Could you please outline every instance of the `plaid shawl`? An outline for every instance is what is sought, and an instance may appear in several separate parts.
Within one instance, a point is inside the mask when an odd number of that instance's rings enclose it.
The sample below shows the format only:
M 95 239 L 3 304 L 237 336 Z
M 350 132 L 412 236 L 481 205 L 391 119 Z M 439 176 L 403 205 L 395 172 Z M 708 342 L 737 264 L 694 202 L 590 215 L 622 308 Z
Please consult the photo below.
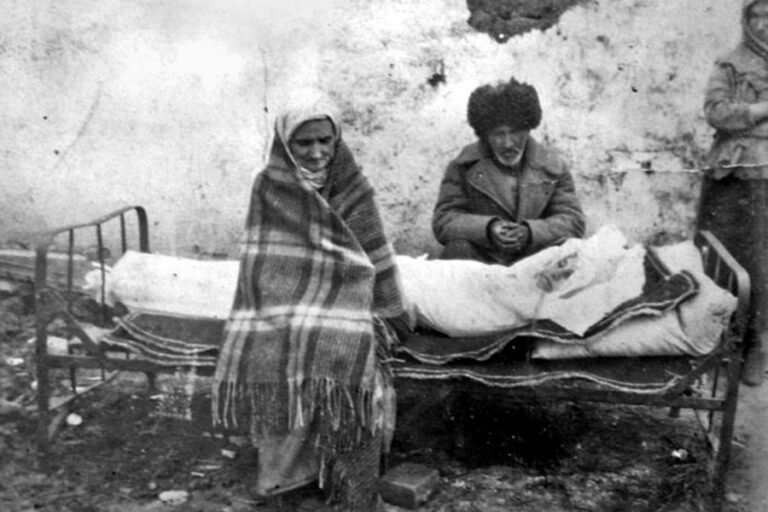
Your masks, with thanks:
M 318 418 L 320 444 L 332 443 L 332 450 L 349 450 L 366 442 L 375 432 L 373 404 L 374 376 L 379 364 L 373 316 L 394 317 L 403 312 L 392 249 L 387 243 L 374 201 L 373 190 L 340 137 L 338 125 L 331 115 L 321 114 L 333 123 L 337 140 L 326 183 L 320 193 L 302 176 L 286 142 L 301 123 L 319 116 L 285 115 L 277 120 L 275 138 L 267 166 L 255 179 L 242 249 L 240 274 L 232 312 L 227 322 L 213 386 L 213 421 L 226 427 L 248 427 L 254 443 L 266 436 L 285 434 Z

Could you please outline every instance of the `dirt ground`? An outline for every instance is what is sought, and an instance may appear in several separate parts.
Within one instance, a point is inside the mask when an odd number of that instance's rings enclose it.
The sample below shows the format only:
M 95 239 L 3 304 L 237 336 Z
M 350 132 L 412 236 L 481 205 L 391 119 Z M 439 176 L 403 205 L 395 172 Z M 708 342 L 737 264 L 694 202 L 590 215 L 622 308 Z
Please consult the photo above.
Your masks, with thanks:
M 408 462 L 420 463 L 439 471 L 439 481 L 431 497 L 419 510 L 426 512 L 491 511 L 701 511 L 706 503 L 708 447 L 695 418 L 690 413 L 671 419 L 665 411 L 640 407 L 570 404 L 525 406 L 459 398 L 451 412 L 443 406 L 415 407 L 432 399 L 416 389 L 405 389 L 400 392 L 398 429 L 387 466 Z M 85 371 L 79 375 L 79 386 L 98 384 L 92 391 L 56 410 L 58 426 L 44 472 L 35 449 L 35 386 L 32 349 L 33 321 L 20 300 L 4 300 L 0 329 L 0 510 L 11 512 L 63 511 L 153 512 L 171 510 L 198 511 L 312 511 L 321 506 L 320 495 L 312 490 L 296 492 L 276 502 L 261 502 L 249 492 L 249 478 L 253 473 L 254 455 L 240 440 L 215 437 L 205 419 L 205 396 L 195 396 L 192 421 L 169 416 L 167 395 L 150 391 L 142 374 L 119 374 L 102 384 L 100 371 Z M 761 457 L 742 447 L 760 440 L 749 435 L 759 429 L 760 393 L 748 389 L 744 398 L 751 403 L 740 412 L 740 430 L 726 506 L 726 512 L 752 512 L 748 494 L 757 492 L 752 475 Z M 56 397 L 67 397 L 67 371 L 57 374 Z M 180 491 L 180 505 L 166 504 L 166 491 Z M 386 504 L 387 512 L 400 512 L 405 509 Z M 463 434 L 455 428 L 462 421 L 467 427 Z

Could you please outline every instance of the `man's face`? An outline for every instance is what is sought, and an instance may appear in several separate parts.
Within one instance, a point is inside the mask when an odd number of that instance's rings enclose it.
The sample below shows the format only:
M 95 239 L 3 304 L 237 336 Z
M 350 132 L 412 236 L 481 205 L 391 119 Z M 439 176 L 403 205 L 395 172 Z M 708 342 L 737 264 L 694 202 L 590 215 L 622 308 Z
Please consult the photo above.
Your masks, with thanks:
M 309 171 L 318 172 L 326 168 L 334 154 L 334 136 L 333 125 L 328 119 L 308 121 L 300 125 L 293 135 L 289 143 L 291 152 L 299 165 Z
M 768 42 L 768 2 L 764 1 L 760 1 L 752 6 L 749 12 L 749 23 L 751 27 L 757 35 L 762 41 Z
M 514 166 L 518 164 L 522 158 L 529 132 L 528 130 L 515 130 L 507 125 L 501 125 L 494 128 L 488 132 L 488 142 L 497 160 L 503 164 L 509 166 Z

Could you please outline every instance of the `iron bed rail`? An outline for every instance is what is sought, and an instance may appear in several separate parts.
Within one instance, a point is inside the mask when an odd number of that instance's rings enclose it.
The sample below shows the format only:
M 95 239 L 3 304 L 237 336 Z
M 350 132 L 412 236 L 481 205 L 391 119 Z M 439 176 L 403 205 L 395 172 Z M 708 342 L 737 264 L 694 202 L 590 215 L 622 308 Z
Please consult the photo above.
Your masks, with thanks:
M 512 400 L 544 402 L 549 401 L 587 401 L 691 409 L 706 412 L 711 420 L 720 413 L 720 433 L 715 437 L 713 432 L 709 433 L 715 453 L 712 471 L 712 511 L 718 511 L 722 508 L 737 406 L 742 357 L 742 342 L 746 330 L 750 291 L 749 276 L 712 233 L 704 231 L 695 235 L 694 242 L 701 252 L 705 271 L 716 283 L 732 292 L 738 299 L 738 305 L 718 348 L 709 355 L 697 360 L 692 370 L 681 375 L 671 385 L 654 392 L 641 393 L 608 388 L 578 379 L 555 380 L 539 385 L 516 385 L 507 389 L 490 387 L 477 380 L 462 378 L 416 379 L 408 375 L 408 365 L 395 367 L 397 386 L 418 385 L 458 385 L 471 392 L 498 394 Z M 49 354 L 47 342 L 49 324 L 54 316 L 46 306 L 52 294 L 48 276 L 47 256 L 57 238 L 67 236 L 68 271 L 66 285 L 64 321 L 71 310 L 74 289 L 73 262 L 75 247 L 75 233 L 84 230 L 95 230 L 97 239 L 96 258 L 102 270 L 101 310 L 106 311 L 104 287 L 105 250 L 102 229 L 106 223 L 119 222 L 121 253 L 130 249 L 127 238 L 126 217 L 133 212 L 136 217 L 137 251 L 149 252 L 149 226 L 145 209 L 140 206 L 126 206 L 92 221 L 66 226 L 43 233 L 37 238 L 35 272 L 36 355 L 38 390 L 37 404 L 39 410 L 37 434 L 40 460 L 44 464 L 50 449 L 48 427 L 50 420 L 50 371 L 54 368 L 69 368 L 73 386 L 76 368 L 96 368 L 147 373 L 152 385 L 154 373 L 177 371 L 177 367 L 165 367 L 121 354 L 122 358 L 110 356 L 108 349 L 88 347 L 87 354 Z M 704 375 L 711 376 L 712 386 L 707 396 L 696 396 L 692 389 Z M 79 335 L 76 326 L 72 330 L 75 336 Z

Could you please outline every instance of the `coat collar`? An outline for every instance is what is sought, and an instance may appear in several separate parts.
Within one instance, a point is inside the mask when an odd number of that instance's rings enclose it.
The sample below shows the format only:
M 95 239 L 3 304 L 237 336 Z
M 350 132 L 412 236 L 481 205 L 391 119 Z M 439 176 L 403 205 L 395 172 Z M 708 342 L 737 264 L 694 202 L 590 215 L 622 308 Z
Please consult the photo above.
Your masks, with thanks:
M 765 78 L 768 74 L 768 68 L 766 65 L 766 59 L 757 54 L 753 49 L 743 42 L 727 54 L 717 59 L 717 64 L 722 65 L 727 64 L 732 66 L 737 73 L 753 73 L 760 77 Z
M 546 178 L 548 169 L 552 167 L 551 157 L 546 150 L 532 138 L 529 138 L 519 176 L 518 191 L 517 212 L 512 212 L 503 197 L 488 178 L 489 174 L 501 172 L 479 141 L 465 147 L 456 159 L 457 163 L 467 167 L 467 181 L 469 185 L 475 188 L 490 198 L 509 215 L 511 219 L 535 218 L 546 203 L 546 198 L 551 191 L 542 189 L 542 183 L 550 181 Z
M 547 168 L 550 161 L 546 151 L 543 148 L 533 137 L 529 136 L 527 142 L 522 164 L 524 168 L 526 167 L 541 168 Z M 481 160 L 486 159 L 491 160 L 491 155 L 479 140 L 464 147 L 460 153 L 456 158 L 456 163 L 460 165 L 467 166 L 471 165 Z

